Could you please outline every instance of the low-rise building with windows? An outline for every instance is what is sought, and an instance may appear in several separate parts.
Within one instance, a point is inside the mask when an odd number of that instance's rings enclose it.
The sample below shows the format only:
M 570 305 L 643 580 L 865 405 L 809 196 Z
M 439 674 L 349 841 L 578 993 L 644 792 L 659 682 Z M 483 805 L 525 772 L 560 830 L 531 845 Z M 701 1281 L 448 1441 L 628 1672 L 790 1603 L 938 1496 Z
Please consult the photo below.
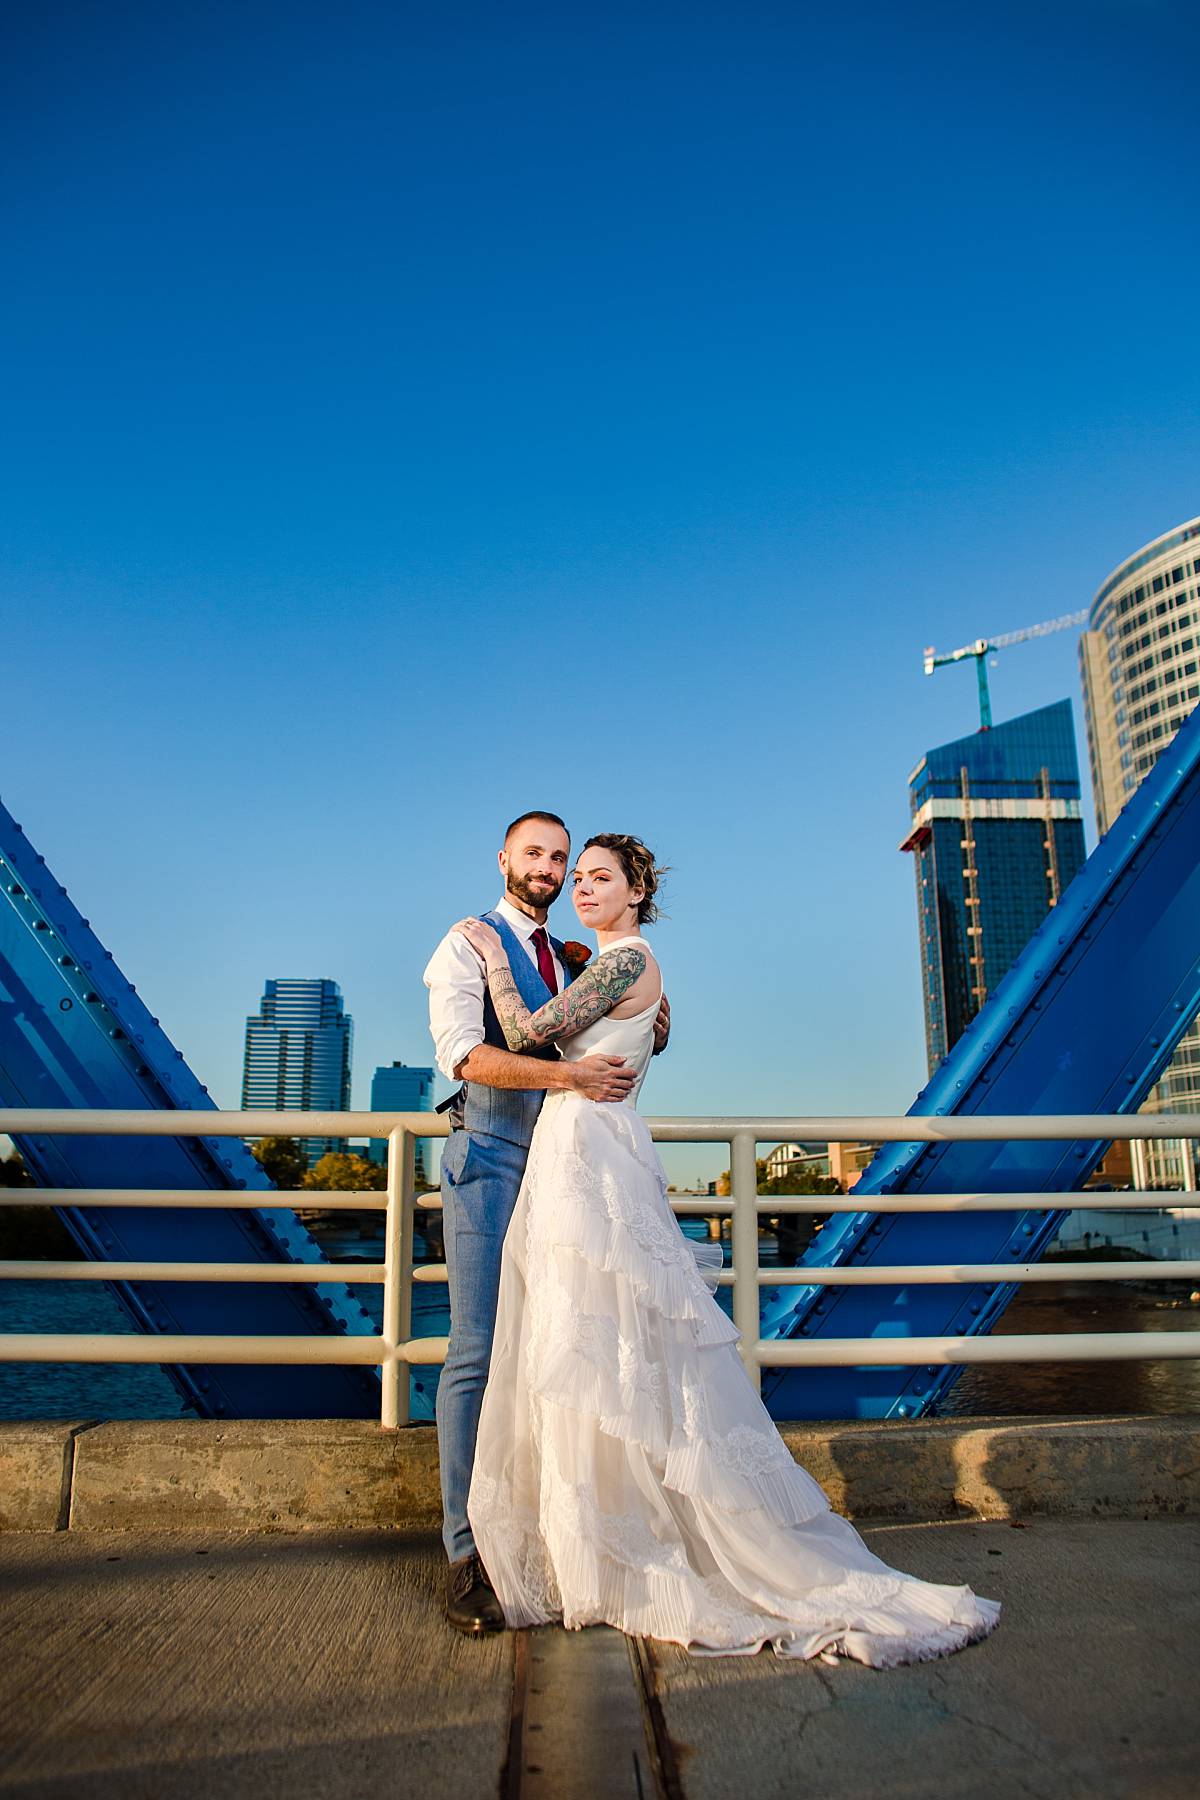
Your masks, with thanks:
M 396 1060 L 390 1065 L 380 1066 L 375 1070 L 371 1083 L 370 1110 L 384 1112 L 428 1112 L 432 1110 L 435 1070 L 427 1066 L 410 1066 Z M 416 1176 L 418 1183 L 424 1182 L 429 1165 L 428 1140 L 418 1140 L 416 1147 Z M 386 1139 L 371 1139 L 368 1148 L 369 1160 L 383 1164 L 388 1156 Z

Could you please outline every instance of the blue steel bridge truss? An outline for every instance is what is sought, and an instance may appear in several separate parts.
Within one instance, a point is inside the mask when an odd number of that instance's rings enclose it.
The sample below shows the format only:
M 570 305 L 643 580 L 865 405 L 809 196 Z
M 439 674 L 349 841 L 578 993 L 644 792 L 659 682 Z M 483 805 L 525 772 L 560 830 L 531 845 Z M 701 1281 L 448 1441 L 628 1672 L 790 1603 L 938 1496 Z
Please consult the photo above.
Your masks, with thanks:
M 0 806 L 0 1103 L 9 1108 L 209 1109 L 215 1104 L 7 810 Z M 319 1247 L 290 1210 L 82 1207 L 58 1209 L 84 1255 L 98 1259 L 263 1262 L 322 1260 Z M 377 1328 L 345 1284 L 287 1285 L 123 1282 L 109 1284 L 135 1328 L 146 1332 L 224 1334 L 373 1333 Z M 19 1138 L 18 1147 L 39 1184 L 58 1188 L 271 1189 L 273 1185 L 240 1140 L 64 1136 Z M 289 1367 L 218 1365 L 166 1369 L 183 1396 L 205 1417 L 378 1417 L 381 1387 L 375 1370 L 355 1366 Z
M 911 1116 L 1134 1113 L 1145 1099 L 1200 1008 L 1200 709 L 1196 709 L 910 1109 Z M 962 1336 L 990 1332 L 1017 1290 L 1015 1286 L 919 1285 L 764 1290 L 761 1335 L 771 1338 Z M 843 1214 L 826 1224 L 803 1259 L 814 1265 L 988 1263 L 1036 1261 L 1052 1240 L 1063 1218 L 1062 1209 L 952 1214 Z M 1109 1146 L 1101 1140 L 1087 1142 L 902 1143 L 885 1146 L 865 1171 L 855 1194 L 1063 1193 L 1081 1189 Z M 961 1372 L 957 1367 L 778 1370 L 763 1376 L 764 1399 L 779 1418 L 916 1416 L 928 1412 Z
M 1200 1004 L 1200 716 L 1196 710 L 910 1111 L 916 1115 L 1133 1112 L 1145 1098 Z M 213 1102 L 12 818 L 0 805 L 0 1104 L 11 1107 L 206 1108 Z M 284 1210 L 61 1208 L 60 1213 L 85 1255 L 102 1259 L 228 1261 L 320 1260 L 320 1250 L 294 1215 Z M 763 1337 L 966 1335 L 990 1331 L 1017 1289 L 1011 1285 L 765 1289 L 761 1305 Z M 347 1286 L 233 1285 L 176 1282 L 110 1284 L 136 1328 L 149 1332 L 226 1333 L 374 1332 L 376 1326 Z M 813 1264 L 1001 1262 L 1036 1259 L 1056 1234 L 1061 1210 L 973 1214 L 843 1215 L 827 1224 L 806 1256 Z M 59 1188 L 270 1189 L 258 1163 L 236 1139 L 20 1138 L 19 1147 L 39 1183 Z M 1108 1145 L 1070 1143 L 897 1144 L 877 1155 L 857 1190 L 863 1193 L 1066 1192 L 1081 1188 Z M 378 1376 L 360 1367 L 221 1366 L 168 1369 L 183 1395 L 203 1415 L 245 1417 L 377 1417 Z M 931 1410 L 958 1370 L 893 1368 L 765 1371 L 763 1393 L 776 1418 L 912 1416 Z M 413 1417 L 430 1416 L 428 1387 L 413 1394 Z

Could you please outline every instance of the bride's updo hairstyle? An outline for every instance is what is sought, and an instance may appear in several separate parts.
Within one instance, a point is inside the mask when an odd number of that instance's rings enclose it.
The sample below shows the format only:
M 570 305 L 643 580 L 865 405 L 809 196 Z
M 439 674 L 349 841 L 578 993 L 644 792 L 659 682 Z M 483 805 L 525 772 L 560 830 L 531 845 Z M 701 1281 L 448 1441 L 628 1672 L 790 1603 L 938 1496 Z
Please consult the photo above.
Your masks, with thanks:
M 661 877 L 668 872 L 666 868 L 656 865 L 653 854 L 641 841 L 630 834 L 596 834 L 589 838 L 583 848 L 597 846 L 606 849 L 615 857 L 631 887 L 640 887 L 645 891 L 637 908 L 638 924 L 653 924 L 660 915 L 654 899 Z

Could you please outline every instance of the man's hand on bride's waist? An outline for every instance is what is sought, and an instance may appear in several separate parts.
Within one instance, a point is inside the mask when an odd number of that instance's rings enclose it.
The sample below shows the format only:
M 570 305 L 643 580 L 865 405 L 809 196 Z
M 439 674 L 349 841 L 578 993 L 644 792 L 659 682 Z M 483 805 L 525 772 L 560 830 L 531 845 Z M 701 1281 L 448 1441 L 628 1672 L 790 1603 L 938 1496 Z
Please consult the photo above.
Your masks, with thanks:
M 654 1022 L 653 1033 L 653 1054 L 658 1055 L 664 1050 L 669 1039 L 671 1024 L 670 1005 L 664 993 Z
M 629 1097 L 637 1078 L 636 1073 L 620 1056 L 590 1055 L 577 1061 L 563 1063 L 557 1073 L 562 1074 L 562 1087 L 594 1102 L 619 1102 Z

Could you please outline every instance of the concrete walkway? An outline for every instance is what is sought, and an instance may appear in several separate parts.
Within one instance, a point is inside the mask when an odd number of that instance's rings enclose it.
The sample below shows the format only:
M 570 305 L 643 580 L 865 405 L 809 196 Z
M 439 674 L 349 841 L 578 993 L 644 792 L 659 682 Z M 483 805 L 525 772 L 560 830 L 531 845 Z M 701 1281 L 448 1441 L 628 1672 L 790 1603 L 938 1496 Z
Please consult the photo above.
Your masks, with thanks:
M 1032 1796 L 1037 1800 L 1190 1800 L 1200 1785 L 1195 1689 L 1200 1521 L 1035 1521 L 1017 1529 L 1009 1522 L 882 1526 L 866 1531 L 874 1548 L 899 1566 L 945 1581 L 963 1580 L 1006 1604 L 994 1637 L 950 1660 L 885 1673 L 757 1658 L 693 1659 L 666 1645 L 630 1662 L 628 1690 L 612 1633 L 546 1634 L 547 1656 L 521 1654 L 533 1671 L 526 1739 L 513 1735 L 514 1639 L 466 1642 L 444 1628 L 437 1604 L 440 1558 L 433 1536 L 376 1531 L 288 1534 L 71 1532 L 0 1535 L 0 1794 L 51 1800 L 206 1800 L 379 1794 L 393 1800 L 468 1800 L 500 1794 L 511 1739 L 518 1757 L 504 1784 L 505 1800 L 548 1790 L 533 1731 L 558 1717 L 573 1720 L 580 1780 L 559 1769 L 554 1800 L 663 1793 L 699 1800 L 813 1796 L 823 1800 Z M 612 1754 L 636 1716 L 647 1726 L 647 1753 Z M 665 1729 L 665 1758 L 653 1756 L 653 1723 Z

